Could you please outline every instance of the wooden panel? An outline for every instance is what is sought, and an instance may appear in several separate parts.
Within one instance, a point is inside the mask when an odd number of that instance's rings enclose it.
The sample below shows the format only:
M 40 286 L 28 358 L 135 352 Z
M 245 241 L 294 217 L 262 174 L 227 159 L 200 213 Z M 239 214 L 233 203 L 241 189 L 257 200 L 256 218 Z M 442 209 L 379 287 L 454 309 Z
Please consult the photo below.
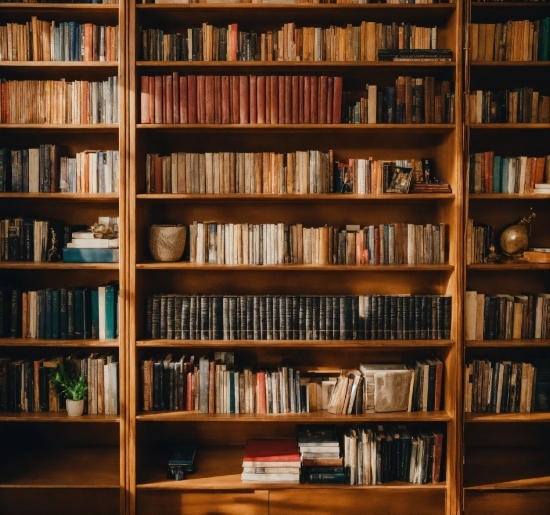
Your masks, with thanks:
M 299 513 L 303 515 L 333 515 L 337 513 L 344 513 L 348 515 L 363 515 L 367 512 L 372 515 L 410 515 L 412 506 L 422 506 L 422 515 L 440 515 L 445 513 L 445 492 L 419 488 L 413 488 L 409 491 L 396 493 L 390 488 L 377 488 L 372 492 L 368 489 L 349 489 L 345 491 L 327 488 L 326 490 L 315 490 L 314 495 L 309 490 L 283 490 L 270 492 L 270 515 L 287 515 L 291 513 Z
M 138 492 L 137 497 L 137 515 L 231 515 L 268 515 L 268 490 L 259 491 L 218 493 L 198 492 Z
M 499 492 L 498 494 L 482 492 L 466 492 L 465 496 L 464 511 L 464 515 L 517 515 L 521 514 L 538 515 L 547 515 L 550 505 L 550 491 L 543 492 Z
M 120 495 L 118 489 L 83 489 L 65 490 L 57 488 L 41 489 L 27 489 L 23 490 L 18 489 L 0 489 L 0 503 L 2 515 L 35 515 L 39 513 L 43 515 L 89 515 L 116 515 L 120 513 L 119 500 Z

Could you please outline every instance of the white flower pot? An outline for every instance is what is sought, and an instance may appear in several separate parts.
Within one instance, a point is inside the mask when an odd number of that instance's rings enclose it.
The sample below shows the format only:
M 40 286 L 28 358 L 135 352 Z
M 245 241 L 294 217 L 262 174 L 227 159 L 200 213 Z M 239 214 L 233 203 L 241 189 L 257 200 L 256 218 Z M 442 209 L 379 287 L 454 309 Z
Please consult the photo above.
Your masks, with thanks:
M 68 399 L 66 401 L 66 405 L 68 416 L 80 416 L 83 414 L 84 404 L 84 400 L 75 401 Z

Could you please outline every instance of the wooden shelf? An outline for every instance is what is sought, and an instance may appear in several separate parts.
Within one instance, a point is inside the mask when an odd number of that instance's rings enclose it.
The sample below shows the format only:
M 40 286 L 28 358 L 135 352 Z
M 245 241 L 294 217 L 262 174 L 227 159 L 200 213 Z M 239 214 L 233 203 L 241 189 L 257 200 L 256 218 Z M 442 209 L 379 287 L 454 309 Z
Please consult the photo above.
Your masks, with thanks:
M 279 348 L 283 349 L 300 347 L 305 348 L 331 349 L 335 348 L 352 349 L 387 348 L 421 348 L 444 347 L 451 347 L 455 344 L 450 340 L 344 340 L 169 340 L 164 339 L 160 340 L 136 340 L 136 347 L 151 348 L 157 347 L 162 348 L 168 347 L 189 348 L 205 347 L 210 348 L 253 348 L 257 347 L 266 348 Z
M 469 194 L 469 200 L 498 200 L 500 201 L 505 200 L 526 200 L 524 199 L 533 200 L 546 200 L 550 198 L 550 194 L 520 193 L 479 193 L 475 194 Z
M 464 477 L 464 487 L 468 490 L 550 490 L 550 461 L 548 461 L 548 452 L 541 452 L 534 447 L 520 447 L 504 449 L 499 447 L 472 448 L 466 450 L 466 455 Z
M 478 61 L 476 62 L 472 62 L 471 64 L 473 68 L 482 67 L 503 67 L 507 68 L 524 67 L 550 67 L 550 61 Z
M 465 421 L 468 423 L 500 423 L 519 422 L 523 423 L 538 422 L 550 422 L 550 412 L 535 412 L 531 413 L 465 413 Z
M 116 424 L 120 423 L 120 417 L 117 415 L 86 415 L 73 417 L 69 417 L 66 411 L 62 411 L 60 412 L 34 412 L 30 413 L 20 412 L 0 412 L 0 422 L 35 422 L 72 423 L 82 424 L 90 423 L 103 423 Z
M 120 485 L 119 470 L 119 447 L 96 446 L 76 447 L 61 447 L 38 449 L 17 453 L 6 458 L 0 471 L 0 488 L 50 488 L 61 489 L 82 488 L 86 489 L 111 488 L 118 489 Z
M 16 12 L 17 11 L 33 13 L 38 12 L 69 12 L 86 13 L 90 12 L 107 13 L 118 12 L 119 8 L 119 4 L 96 4 L 84 3 L 80 4 L 66 3 L 5 3 L 0 5 L 0 12 L 12 11 Z
M 364 201 L 375 202 L 398 201 L 402 203 L 423 202 L 441 200 L 455 200 L 455 195 L 451 193 L 417 194 L 419 193 L 399 194 L 388 193 L 382 194 L 284 194 L 205 194 L 146 194 L 142 193 L 135 196 L 139 200 L 146 200 L 179 201 L 184 200 L 196 202 L 251 202 L 337 202 Z
M 230 61 L 136 61 L 137 69 L 143 68 L 184 69 L 201 69 L 246 71 L 259 69 L 264 70 L 311 70 L 325 70 L 329 69 L 342 70 L 373 68 L 438 68 L 442 67 L 455 68 L 456 62 L 452 61 L 401 61 L 397 62 L 389 61 Z
M 72 71 L 77 70 L 104 69 L 110 71 L 116 71 L 118 68 L 118 62 L 114 61 L 101 62 L 99 61 L 0 61 L 0 69 L 4 68 L 13 69 L 40 69 L 59 70 L 61 71 L 68 70 Z
M 325 410 L 308 413 L 268 414 L 206 414 L 195 411 L 162 411 L 142 412 L 136 416 L 136 421 L 151 422 L 192 422 L 227 423 L 297 423 L 345 423 L 349 424 L 375 422 L 401 422 L 406 423 L 429 422 L 452 422 L 452 417 L 444 411 L 434 412 L 407 412 L 373 413 L 358 415 L 338 415 L 329 413 Z
M 119 193 L 32 193 L 4 192 L 0 194 L 0 199 L 40 200 L 41 201 L 56 201 L 54 202 L 65 201 L 92 202 L 96 202 L 105 203 L 103 202 L 115 203 L 119 202 Z
M 543 270 L 550 270 L 550 263 L 482 263 L 478 264 L 473 264 L 467 265 L 467 270 L 478 271 L 498 271 L 502 272 L 513 271 L 520 271 Z
M 318 265 L 296 264 L 270 265 L 229 265 L 207 264 L 200 264 L 184 262 L 153 262 L 149 263 L 141 263 L 136 265 L 136 269 L 159 270 L 219 270 L 235 272 L 242 271 L 252 271 L 250 270 L 297 272 L 318 271 L 359 272 L 363 273 L 374 272 L 378 273 L 383 272 L 452 272 L 455 268 L 451 265 L 339 265 Z
M 119 266 L 119 263 L 75 263 L 57 262 L 53 263 L 45 262 L 8 261 L 7 261 L 0 261 L 0 269 L 10 269 L 33 270 L 118 270 Z
M 6 130 L 13 131 L 11 130 L 26 131 L 39 131 L 47 132 L 52 131 L 75 132 L 110 132 L 114 133 L 119 131 L 119 124 L 14 124 L 0 123 L 0 130 Z
M 232 446 L 224 446 L 206 449 L 198 448 L 196 456 L 196 473 L 188 474 L 184 481 L 166 480 L 166 463 L 169 456 L 147 454 L 141 461 L 138 467 L 138 477 L 137 490 L 144 490 L 256 490 L 260 488 L 279 489 L 324 489 L 328 488 L 333 489 L 349 490 L 350 488 L 365 490 L 372 492 L 379 489 L 385 490 L 389 489 L 397 494 L 400 490 L 410 491 L 411 489 L 446 490 L 446 483 L 421 485 L 399 482 L 393 482 L 382 485 L 362 486 L 353 486 L 332 484 L 328 485 L 324 484 L 267 483 L 241 482 L 242 464 L 244 448 Z
M 44 339 L 22 338 L 0 338 L 0 345 L 8 347 L 81 347 L 85 348 L 104 347 L 119 347 L 119 339 L 113 339 L 109 340 L 89 339 Z
M 465 346 L 473 348 L 499 348 L 503 347 L 516 348 L 543 347 L 550 347 L 550 339 L 511 339 L 509 340 L 473 340 L 465 341 Z
M 526 130 L 550 130 L 550 124 L 546 123 L 476 123 L 474 124 L 469 124 L 469 128 L 473 130 L 511 130 L 515 131 Z
M 262 133 L 279 132 L 305 132 L 313 134 L 317 132 L 332 132 L 340 134 L 344 133 L 383 132 L 397 133 L 402 132 L 443 133 L 450 132 L 455 129 L 455 124 L 218 124 L 137 124 L 137 130 L 149 131 L 154 130 L 158 131 L 199 132 L 243 132 L 258 131 Z M 545 128 L 550 128 L 550 124 L 546 124 Z M 530 125 L 543 125 L 541 124 L 526 124 Z

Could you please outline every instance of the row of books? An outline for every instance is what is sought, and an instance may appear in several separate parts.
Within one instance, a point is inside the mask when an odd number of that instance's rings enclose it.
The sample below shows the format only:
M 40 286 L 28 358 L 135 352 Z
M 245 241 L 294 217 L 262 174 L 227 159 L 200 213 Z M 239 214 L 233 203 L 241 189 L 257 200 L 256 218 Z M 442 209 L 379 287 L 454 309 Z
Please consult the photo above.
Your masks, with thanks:
M 521 339 L 550 338 L 550 294 L 542 293 L 527 293 L 514 295 L 502 294 L 491 295 L 469 290 L 465 297 L 465 340 Z
M 485 263 L 489 262 L 488 259 L 491 254 L 490 246 L 495 245 L 495 226 L 488 224 L 477 223 L 472 219 L 468 219 L 466 227 L 466 264 Z
M 119 286 L 116 280 L 96 288 L 90 287 L 50 288 L 41 290 L 25 290 L 4 286 L 0 287 L 0 337 L 7 338 L 54 339 L 115 339 L 118 335 Z
M 338 377 L 332 390 L 327 406 L 327 412 L 337 414 L 350 414 L 379 412 L 420 411 L 439 411 L 441 407 L 443 364 L 438 358 L 423 360 L 418 360 L 410 364 L 361 364 L 358 370 L 343 370 Z
M 217 152 L 201 153 L 175 152 L 165 156 L 154 153 L 146 154 L 146 193 L 180 193 L 203 194 L 229 193 L 252 194 L 286 194 L 346 193 L 373 194 L 388 192 L 393 178 L 401 169 L 412 170 L 411 182 L 425 186 L 434 178 L 435 171 L 432 159 L 375 160 L 371 157 L 363 159 L 350 159 L 346 161 L 334 161 L 333 151 L 306 150 L 286 153 L 266 152 Z
M 62 3 L 71 4 L 76 4 L 80 3 L 89 4 L 118 4 L 118 0 L 68 0 Z M 58 0 L 6 0 L 6 3 L 59 3 Z
M 550 183 L 550 155 L 538 157 L 516 156 L 505 156 L 495 155 L 494 151 L 477 152 L 470 155 L 469 188 L 469 193 L 537 193 L 541 184 Z
M 21 412 L 53 412 L 65 410 L 65 397 L 57 385 L 50 380 L 50 374 L 59 365 L 70 366 L 75 370 L 76 376 L 84 377 L 87 387 L 87 393 L 83 412 L 93 415 L 97 414 L 114 415 L 118 414 L 119 401 L 118 388 L 118 358 L 115 353 L 101 353 L 96 352 L 89 354 L 81 352 L 65 358 L 61 356 L 34 359 L 30 358 L 20 358 L 0 357 L 0 411 Z
M 10 192 L 53 193 L 57 192 L 70 193 L 111 193 L 118 192 L 120 172 L 120 159 L 118 150 L 88 150 L 76 153 L 74 157 L 67 157 L 67 148 L 61 145 L 49 144 L 44 144 L 36 148 L 16 150 L 10 150 L 6 148 L 0 148 L 0 192 Z
M 112 26 L 97 25 L 90 23 L 81 24 L 73 21 L 64 22 L 46 21 L 38 20 L 36 16 L 31 16 L 31 20 L 23 24 L 9 23 L 0 27 L 0 61 L 118 61 L 118 27 Z
M 441 264 L 445 262 L 446 224 L 421 224 L 403 223 L 371 225 L 362 227 L 358 225 L 347 225 L 343 228 L 326 225 L 322 227 L 306 227 L 301 224 L 268 224 L 201 222 L 194 221 L 189 227 L 189 262 L 200 264 L 208 263 L 234 265 L 328 264 L 345 265 Z
M 118 107 L 118 79 L 115 75 L 104 81 L 85 81 L 77 80 L 73 81 L 59 80 L 14 80 L 0 79 L 0 123 L 21 124 L 105 124 L 119 123 Z
M 342 119 L 342 93 L 343 81 L 342 77 L 292 76 L 267 76 L 253 75 L 229 76 L 199 75 L 179 76 L 177 71 L 171 75 L 163 76 L 141 76 L 141 123 L 224 124 L 267 124 L 340 123 Z
M 209 340 L 278 340 L 425 339 L 449 339 L 451 322 L 451 297 L 443 295 L 410 295 L 312 296 L 282 295 L 200 295 L 154 294 L 147 296 L 146 319 L 146 338 L 158 339 Z
M 403 3 L 399 0 L 384 0 L 380 1 L 376 0 L 293 0 L 141 0 L 141 3 L 148 4 L 154 3 L 159 4 L 216 4 L 220 3 L 241 4 L 298 4 L 302 3 L 309 4 L 369 4 L 373 3 L 394 4 Z M 408 0 L 408 3 L 417 4 L 448 3 L 448 0 L 439 1 L 435 0 Z M 538 1 L 536 0 L 524 0 L 527 1 Z
M 339 27 L 332 25 L 328 27 L 297 27 L 294 22 L 284 24 L 280 29 L 261 32 L 240 30 L 237 23 L 230 24 L 226 27 L 216 27 L 207 23 L 175 33 L 167 33 L 161 29 L 150 28 L 141 30 L 142 59 L 148 61 L 299 61 L 303 62 L 320 61 L 377 61 L 378 49 L 437 49 L 437 27 L 421 27 L 402 22 L 389 24 L 363 21 L 360 25 L 354 26 Z
M 497 92 L 477 90 L 468 94 L 469 123 L 550 123 L 550 96 L 541 94 L 530 87 L 519 87 Z
M 548 411 L 550 407 L 549 403 L 550 391 L 550 360 L 546 358 L 536 358 L 533 363 L 510 361 L 494 361 L 487 359 L 474 359 L 468 362 L 465 367 L 464 383 L 465 411 L 475 413 L 511 413 L 516 412 L 525 413 L 537 411 Z
M 550 57 L 550 16 L 539 20 L 511 20 L 501 23 L 470 23 L 471 61 L 547 61 Z
M 454 94 L 451 90 L 451 84 L 449 80 L 436 81 L 434 77 L 424 77 L 398 76 L 394 86 L 383 87 L 371 84 L 367 84 L 365 88 L 366 93 L 360 93 L 358 100 L 356 94 L 349 92 L 344 92 L 344 121 L 348 123 L 375 124 L 380 123 L 394 124 L 429 123 L 454 123 Z
M 301 380 L 299 370 L 290 366 L 280 366 L 276 370 L 244 368 L 235 366 L 233 352 L 218 352 L 211 358 L 204 356 L 195 361 L 193 356 L 186 362 L 184 356 L 175 361 L 170 353 L 163 358 L 149 358 L 142 360 L 143 410 L 198 411 L 202 413 L 301 413 L 310 412 L 307 400 L 307 382 Z

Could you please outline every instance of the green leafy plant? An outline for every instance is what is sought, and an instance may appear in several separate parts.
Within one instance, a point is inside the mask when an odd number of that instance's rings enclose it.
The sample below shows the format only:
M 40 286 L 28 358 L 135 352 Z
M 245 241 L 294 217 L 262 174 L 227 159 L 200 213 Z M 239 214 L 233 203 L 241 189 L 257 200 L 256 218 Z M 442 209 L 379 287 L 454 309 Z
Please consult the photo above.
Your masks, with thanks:
M 75 401 L 86 399 L 87 388 L 86 381 L 84 377 L 77 374 L 74 366 L 71 360 L 67 359 L 64 363 L 60 364 L 50 372 L 50 380 L 61 388 L 61 392 L 67 397 L 65 398 Z

